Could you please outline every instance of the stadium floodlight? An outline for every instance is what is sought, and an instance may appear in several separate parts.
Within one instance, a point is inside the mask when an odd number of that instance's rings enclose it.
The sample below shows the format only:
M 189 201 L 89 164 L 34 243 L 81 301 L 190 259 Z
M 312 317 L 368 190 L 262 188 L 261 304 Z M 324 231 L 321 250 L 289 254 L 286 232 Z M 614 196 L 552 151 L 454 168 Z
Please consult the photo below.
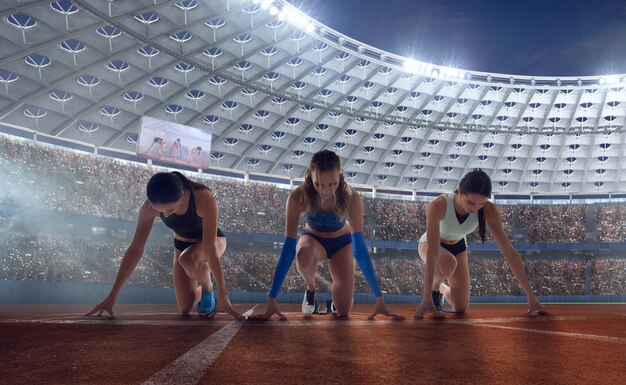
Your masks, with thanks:
M 286 5 L 282 7 L 281 14 L 282 15 L 286 18 L 289 18 L 293 13 L 293 9 L 289 6 Z
M 460 71 L 454 68 L 448 67 L 441 67 L 439 71 L 443 76 L 457 78 L 463 78 L 464 74 Z
M 305 28 L 310 21 L 306 15 L 300 11 L 296 9 L 288 7 L 284 7 L 283 11 L 289 22 L 301 28 Z
M 403 63 L 404 70 L 408 72 L 415 73 L 423 72 L 424 66 L 424 64 L 414 59 L 406 59 Z
M 609 75 L 607 76 L 601 77 L 599 80 L 599 85 L 605 85 L 605 84 L 609 85 L 618 84 L 620 81 L 620 77 L 616 75 Z
M 413 59 L 406 59 L 403 63 L 404 71 L 411 73 L 416 73 L 429 75 L 432 70 L 432 64 L 421 62 L 417 60 Z
M 278 15 L 279 11 L 275 6 L 271 6 L 269 9 L 269 13 L 273 16 L 274 16 Z

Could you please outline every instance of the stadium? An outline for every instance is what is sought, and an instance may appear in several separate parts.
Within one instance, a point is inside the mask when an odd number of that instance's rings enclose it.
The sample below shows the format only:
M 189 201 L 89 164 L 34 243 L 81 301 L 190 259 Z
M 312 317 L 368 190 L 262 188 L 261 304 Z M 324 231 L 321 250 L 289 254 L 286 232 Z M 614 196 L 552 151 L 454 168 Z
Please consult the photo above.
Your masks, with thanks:
M 503 383 L 592 383 L 621 381 L 618 358 L 626 343 L 626 178 L 622 178 L 626 118 L 625 76 L 531 76 L 458 69 L 402 56 L 367 44 L 327 26 L 286 0 L 60 1 L 8 1 L 0 5 L 0 177 L 0 268 L 1 373 L 6 383 L 247 383 Z M 175 171 L 210 187 L 219 208 L 218 223 L 228 243 L 220 262 L 232 307 L 245 316 L 263 314 L 285 240 L 286 207 L 291 192 L 303 185 L 311 157 L 322 150 L 333 150 L 341 160 L 342 174 L 363 200 L 363 231 L 377 282 L 389 308 L 407 319 L 400 321 L 381 316 L 368 321 L 376 300 L 369 276 L 354 262 L 354 306 L 348 318 L 330 315 L 334 278 L 330 260 L 321 262 L 314 276 L 317 293 L 314 315 L 300 312 L 306 286 L 296 262 L 289 266 L 278 300 L 288 320 L 239 320 L 222 311 L 206 320 L 195 313 L 183 318 L 176 306 L 172 262 L 174 232 L 157 218 L 138 264 L 117 296 L 115 317 L 84 316 L 110 292 L 137 227 L 139 210 L 146 199 L 146 187 L 154 173 Z M 459 313 L 448 302 L 439 316 L 413 319 L 424 294 L 426 267 L 418 252 L 430 201 L 457 189 L 464 176 L 476 168 L 487 172 L 493 184 L 489 199 L 497 206 L 506 236 L 520 255 L 531 288 L 551 314 L 524 315 L 530 300 L 489 228 L 483 243 L 476 231 L 467 235 L 471 307 Z M 298 234 L 308 221 L 301 215 Z

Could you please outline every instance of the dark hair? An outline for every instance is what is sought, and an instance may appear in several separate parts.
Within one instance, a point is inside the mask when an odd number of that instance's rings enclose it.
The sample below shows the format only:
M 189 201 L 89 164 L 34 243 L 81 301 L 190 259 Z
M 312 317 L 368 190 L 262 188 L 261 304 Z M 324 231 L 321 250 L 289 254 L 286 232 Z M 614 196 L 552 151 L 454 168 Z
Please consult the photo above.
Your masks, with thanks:
M 339 157 L 335 152 L 328 150 L 322 150 L 315 153 L 312 157 L 305 175 L 304 183 L 297 188 L 302 191 L 301 202 L 308 212 L 316 212 L 318 208 L 317 205 L 317 194 L 312 179 L 312 175 L 314 171 L 324 172 L 329 171 L 336 170 L 340 171 L 340 179 L 338 188 L 335 195 L 335 204 L 334 211 L 341 216 L 347 211 L 349 202 L 352 195 L 352 189 L 345 181 L 341 166 L 341 161 Z
M 210 189 L 206 186 L 192 181 L 179 172 L 174 171 L 169 173 L 163 172 L 159 172 L 151 177 L 147 185 L 147 195 L 149 202 L 157 204 L 165 204 L 178 201 L 181 197 L 185 188 L 194 190 L 203 189 Z
M 490 178 L 487 173 L 480 169 L 476 169 L 467 173 L 461 180 L 459 183 L 459 187 L 463 194 L 479 194 L 489 198 L 491 196 L 492 188 L 492 183 Z M 484 213 L 484 209 L 482 208 L 478 211 L 479 229 L 479 234 L 483 244 L 485 241 L 485 234 L 486 230 Z M 459 191 L 456 189 L 455 193 Z

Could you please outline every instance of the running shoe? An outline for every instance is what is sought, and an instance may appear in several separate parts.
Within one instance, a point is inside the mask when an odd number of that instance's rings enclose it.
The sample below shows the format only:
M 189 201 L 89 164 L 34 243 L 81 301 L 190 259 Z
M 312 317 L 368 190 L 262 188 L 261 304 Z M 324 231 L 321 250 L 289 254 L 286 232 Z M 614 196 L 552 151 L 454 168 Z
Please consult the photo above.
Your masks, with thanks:
M 302 313 L 306 315 L 310 315 L 314 313 L 316 310 L 316 300 L 315 296 L 316 292 L 314 291 L 309 291 L 308 288 L 305 292 L 302 304 Z
M 441 312 L 443 309 L 443 301 L 444 297 L 442 293 L 439 291 L 432 291 L 432 296 L 433 302 L 437 311 Z
M 202 291 L 201 298 L 198 304 L 198 313 L 201 315 L 209 315 L 215 312 L 216 308 L 216 302 L 213 291 Z

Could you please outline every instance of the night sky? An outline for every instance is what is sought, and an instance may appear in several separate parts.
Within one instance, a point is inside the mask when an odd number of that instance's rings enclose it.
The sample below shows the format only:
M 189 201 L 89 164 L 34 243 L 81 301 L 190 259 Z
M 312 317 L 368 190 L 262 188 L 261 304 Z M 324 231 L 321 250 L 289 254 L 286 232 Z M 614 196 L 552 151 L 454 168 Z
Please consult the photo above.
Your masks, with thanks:
M 319 21 L 348 36 L 384 50 L 423 61 L 462 69 L 518 75 L 553 76 L 587 76 L 626 73 L 626 0 L 578 1 L 534 0 L 526 1 L 504 0 L 481 1 L 445 0 L 289 0 Z

